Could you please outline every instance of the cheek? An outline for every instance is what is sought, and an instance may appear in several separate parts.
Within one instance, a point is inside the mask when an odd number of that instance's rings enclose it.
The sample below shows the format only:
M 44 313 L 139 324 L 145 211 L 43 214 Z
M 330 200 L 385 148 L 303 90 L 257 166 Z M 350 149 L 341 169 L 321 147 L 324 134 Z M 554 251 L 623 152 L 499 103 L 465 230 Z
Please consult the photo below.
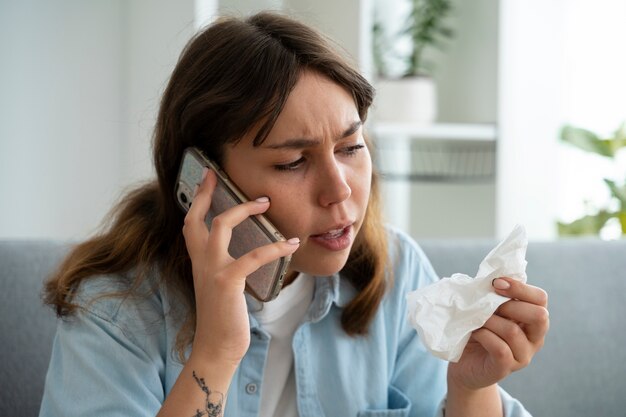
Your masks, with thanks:
M 359 202 L 363 203 L 364 200 L 366 203 L 369 198 L 370 193 L 371 189 L 372 167 L 371 161 L 368 154 L 368 158 L 364 160 L 361 166 L 353 172 L 352 177 L 351 186 L 352 192 L 355 197 Z
M 266 214 L 269 219 L 287 239 L 297 236 L 300 236 L 306 214 L 305 213 L 306 209 L 305 205 L 301 203 L 301 198 L 292 194 L 286 190 L 283 192 L 275 193 L 268 196 L 271 202 L 270 207 Z

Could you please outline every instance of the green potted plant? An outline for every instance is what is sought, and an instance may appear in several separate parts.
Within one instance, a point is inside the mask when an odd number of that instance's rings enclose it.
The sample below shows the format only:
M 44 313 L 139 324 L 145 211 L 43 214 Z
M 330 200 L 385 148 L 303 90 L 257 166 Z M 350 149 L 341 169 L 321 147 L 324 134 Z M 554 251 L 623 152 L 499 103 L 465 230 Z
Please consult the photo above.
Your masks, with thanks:
M 377 75 L 378 98 L 376 107 L 379 118 L 385 121 L 408 122 L 422 122 L 429 123 L 435 121 L 437 104 L 436 93 L 436 86 L 432 77 L 434 65 L 426 56 L 429 49 L 442 47 L 445 40 L 452 38 L 454 34 L 445 22 L 453 7 L 450 0 L 409 0 L 410 8 L 406 17 L 404 26 L 398 31 L 394 33 L 380 21 L 375 21 L 373 29 L 373 54 Z
M 569 223 L 557 222 L 559 236 L 599 235 L 606 226 L 608 221 L 616 218 L 621 227 L 621 234 L 626 236 L 626 181 L 619 183 L 614 179 L 604 178 L 604 183 L 610 189 L 611 199 L 602 207 L 598 208 L 587 205 L 589 213 Z M 604 138 L 586 129 L 569 125 L 564 126 L 561 130 L 560 137 L 562 141 L 585 151 L 599 155 L 614 160 L 617 154 L 621 149 L 626 147 L 626 124 L 622 124 L 614 133 L 612 137 Z

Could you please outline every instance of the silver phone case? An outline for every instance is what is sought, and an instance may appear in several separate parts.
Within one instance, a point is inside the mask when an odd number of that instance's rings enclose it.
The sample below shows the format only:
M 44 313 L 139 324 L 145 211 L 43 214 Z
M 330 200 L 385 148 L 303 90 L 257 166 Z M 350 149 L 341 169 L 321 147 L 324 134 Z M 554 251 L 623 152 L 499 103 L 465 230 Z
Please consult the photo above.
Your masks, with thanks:
M 210 209 L 205 221 L 209 228 L 214 217 L 234 206 L 249 200 L 229 178 L 221 168 L 211 161 L 198 148 L 186 148 L 177 179 L 176 192 L 176 199 L 183 210 L 187 212 L 191 205 L 196 187 L 202 180 L 203 167 L 207 167 L 215 172 L 217 177 L 217 185 L 212 197 Z M 234 228 L 228 250 L 231 256 L 236 259 L 258 247 L 286 239 L 264 215 L 253 215 Z M 278 259 L 261 267 L 246 278 L 246 292 L 261 301 L 265 302 L 274 299 L 280 291 L 291 257 L 287 256 Z

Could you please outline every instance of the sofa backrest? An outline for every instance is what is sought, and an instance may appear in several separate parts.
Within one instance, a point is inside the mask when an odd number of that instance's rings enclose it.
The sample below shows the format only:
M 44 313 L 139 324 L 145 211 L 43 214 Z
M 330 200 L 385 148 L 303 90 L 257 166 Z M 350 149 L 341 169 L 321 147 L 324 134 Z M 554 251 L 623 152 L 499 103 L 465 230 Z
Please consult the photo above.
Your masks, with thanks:
M 529 367 L 510 376 L 502 385 L 514 396 L 520 399 L 534 416 L 566 417 L 611 416 L 625 416 L 626 404 L 626 301 L 626 241 L 606 242 L 595 240 L 573 240 L 530 244 L 527 255 L 529 283 L 548 290 L 551 327 L 545 346 Z M 37 417 L 55 329 L 55 318 L 52 310 L 42 305 L 41 296 L 42 282 L 68 250 L 68 246 L 59 242 L 36 241 L 0 241 L 0 281 L 3 285 L 0 295 L 0 361 L 0 416 Z M 496 243 L 491 241 L 427 241 L 420 243 L 440 276 L 449 276 L 456 271 L 474 276 L 480 262 Z
M 2 340 L 0 344 L 0 416 L 38 416 L 44 381 L 50 357 L 52 341 L 56 326 L 56 320 L 52 309 L 44 306 L 41 299 L 43 282 L 67 251 L 67 246 L 57 242 L 47 241 L 0 241 L 0 281 L 2 285 L 0 293 L 0 333 Z

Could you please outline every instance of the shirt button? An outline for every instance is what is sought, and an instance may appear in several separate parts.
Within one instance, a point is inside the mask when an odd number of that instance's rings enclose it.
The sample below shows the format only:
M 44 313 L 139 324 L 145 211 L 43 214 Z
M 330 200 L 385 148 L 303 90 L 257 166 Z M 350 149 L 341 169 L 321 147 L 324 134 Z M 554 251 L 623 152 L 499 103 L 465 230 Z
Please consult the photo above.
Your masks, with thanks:
M 245 389 L 248 394 L 255 394 L 257 391 L 257 384 L 253 383 L 250 383 L 246 385 Z

